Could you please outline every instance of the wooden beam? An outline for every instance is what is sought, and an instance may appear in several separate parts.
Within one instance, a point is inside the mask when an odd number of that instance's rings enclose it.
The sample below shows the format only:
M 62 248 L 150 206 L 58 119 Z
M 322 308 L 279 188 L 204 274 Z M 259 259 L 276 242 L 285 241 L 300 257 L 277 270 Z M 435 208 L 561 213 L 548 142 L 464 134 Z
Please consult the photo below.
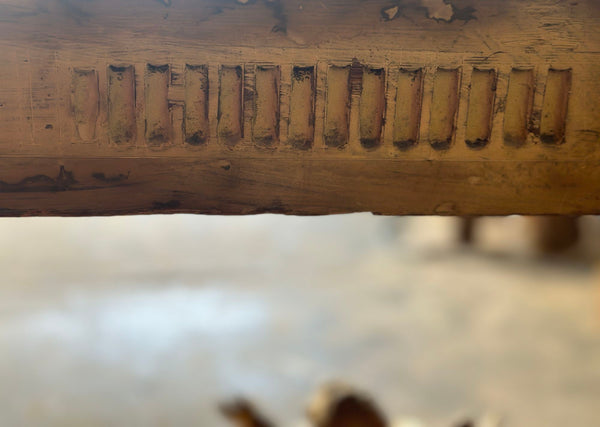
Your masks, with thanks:
M 0 216 L 44 215 L 114 215 L 154 213 L 253 214 L 266 212 L 305 215 L 342 213 L 367 211 L 387 215 L 429 214 L 438 215 L 572 214 L 583 212 L 600 214 L 600 162 L 583 162 L 427 161 L 343 159 L 259 158 L 234 159 L 144 158 L 47 159 L 43 158 L 3 158 L 4 173 L 0 185 Z
M 599 214 L 600 176 L 600 8 L 597 1 L 562 2 L 505 0 L 331 0 L 320 2 L 293 0 L 168 0 L 0 0 L 0 144 L 0 215 L 96 215 L 177 212 L 240 214 L 271 212 L 303 215 L 366 211 L 392 215 L 411 214 L 477 215 L 526 214 Z

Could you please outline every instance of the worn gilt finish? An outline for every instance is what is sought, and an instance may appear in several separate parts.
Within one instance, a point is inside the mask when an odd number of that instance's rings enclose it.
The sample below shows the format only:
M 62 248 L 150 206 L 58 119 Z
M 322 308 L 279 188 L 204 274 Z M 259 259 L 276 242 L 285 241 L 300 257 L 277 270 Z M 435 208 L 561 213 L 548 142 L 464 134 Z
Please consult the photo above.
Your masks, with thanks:
M 384 214 L 573 214 L 600 213 L 600 5 L 597 1 L 515 0 L 247 0 L 0 0 L 0 127 L 0 215 L 92 215 L 173 212 L 240 214 L 263 212 L 310 214 L 368 211 Z

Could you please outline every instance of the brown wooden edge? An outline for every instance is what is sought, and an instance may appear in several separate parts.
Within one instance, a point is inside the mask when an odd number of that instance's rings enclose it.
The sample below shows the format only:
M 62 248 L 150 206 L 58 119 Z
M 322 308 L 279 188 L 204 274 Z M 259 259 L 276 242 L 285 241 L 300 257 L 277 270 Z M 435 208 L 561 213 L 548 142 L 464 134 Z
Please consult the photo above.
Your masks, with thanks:
M 440 215 L 577 214 L 600 214 L 600 162 L 562 161 L 417 161 L 395 160 L 276 158 L 206 159 L 165 158 L 0 158 L 0 216 L 82 216 L 168 213 L 231 214 L 276 213 L 298 215 L 317 215 L 356 212 L 369 212 L 386 215 L 431 214 Z

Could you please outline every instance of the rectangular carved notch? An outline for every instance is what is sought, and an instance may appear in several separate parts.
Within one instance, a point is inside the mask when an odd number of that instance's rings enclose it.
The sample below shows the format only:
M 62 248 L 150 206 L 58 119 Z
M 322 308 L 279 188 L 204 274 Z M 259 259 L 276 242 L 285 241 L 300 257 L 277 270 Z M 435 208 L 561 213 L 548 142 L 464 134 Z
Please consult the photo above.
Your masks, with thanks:
M 559 144 L 564 142 L 569 95 L 571 87 L 571 70 L 560 70 L 550 69 L 548 74 L 543 104 L 540 131 L 541 138 L 542 142 L 552 144 Z
M 135 106 L 136 102 L 135 89 L 135 72 L 133 66 L 111 66 L 108 67 L 107 75 L 108 81 L 108 128 L 110 139 L 117 144 L 131 143 L 135 140 L 136 132 L 136 127 Z
M 496 74 L 495 70 L 485 70 L 473 69 L 471 80 L 467 118 L 466 131 L 466 144 L 471 148 L 476 149 L 485 147 L 488 143 L 490 138 L 496 87 Z
M 279 92 L 280 70 L 279 66 L 257 66 L 255 73 L 255 87 L 254 106 L 253 129 L 253 141 L 261 145 L 270 146 L 277 142 L 279 135 Z
M 171 123 L 168 102 L 168 89 L 170 78 L 170 72 L 169 65 L 154 65 L 148 64 L 146 69 L 145 80 L 145 112 L 146 116 L 145 127 L 145 132 L 146 140 L 149 145 L 161 145 L 167 143 L 170 139 L 171 129 Z
M 75 69 L 73 74 L 72 89 L 72 106 L 77 132 L 82 141 L 88 141 L 94 140 L 96 131 L 96 124 L 98 116 L 99 106 L 99 92 L 98 75 L 95 70 L 81 70 Z
M 350 66 L 329 66 L 327 77 L 326 100 L 326 105 L 324 129 L 324 141 L 327 146 L 341 148 L 347 144 L 349 137 L 349 117 L 350 95 L 349 81 L 350 77 Z
M 362 77 L 362 88 L 360 100 L 359 117 L 360 140 L 362 147 L 370 149 L 380 146 L 384 114 L 385 114 L 385 69 L 365 67 Z
M 290 109 L 288 133 L 288 140 L 293 147 L 303 150 L 307 150 L 312 147 L 314 138 L 314 127 L 315 115 L 314 111 L 315 77 L 314 67 L 294 67 L 292 71 L 292 76 L 290 102 Z
M 217 131 L 219 139 L 227 145 L 235 145 L 243 136 L 243 130 L 242 83 L 243 79 L 242 66 L 223 66 L 220 70 L 219 80 L 220 80 L 218 107 L 218 120 Z
M 452 143 L 455 127 L 456 114 L 458 109 L 459 83 L 459 69 L 438 69 L 434 78 L 432 100 L 430 116 L 429 139 L 431 146 L 435 149 L 448 149 Z
M 423 74 L 422 69 L 414 70 L 407 70 L 401 69 L 399 73 L 397 82 L 396 99 L 393 133 L 393 141 L 395 146 L 402 150 L 406 150 L 414 146 L 418 141 L 420 125 L 422 105 L 422 96 Z
M 510 76 L 507 96 L 505 106 L 504 127 L 503 131 L 505 144 L 518 147 L 526 143 L 528 133 L 528 123 L 530 118 L 533 101 L 534 85 L 534 71 L 530 69 L 513 69 Z
M 186 65 L 185 71 L 184 110 L 184 131 L 186 144 L 195 145 L 200 145 L 207 142 L 209 134 L 208 109 L 208 90 L 209 86 L 208 73 L 208 68 L 204 65 Z

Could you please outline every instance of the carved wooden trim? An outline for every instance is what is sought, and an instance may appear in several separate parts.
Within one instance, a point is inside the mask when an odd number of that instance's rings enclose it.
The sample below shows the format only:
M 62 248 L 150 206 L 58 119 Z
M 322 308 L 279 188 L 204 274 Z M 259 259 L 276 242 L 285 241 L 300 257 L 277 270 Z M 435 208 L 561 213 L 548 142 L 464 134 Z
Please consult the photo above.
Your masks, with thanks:
M 290 0 L 202 0 L 197 2 L 141 0 L 51 0 L 42 8 L 37 0 L 0 0 L 0 49 L 5 59 L 0 65 L 0 215 L 70 215 L 157 212 L 249 213 L 266 211 L 305 214 L 364 211 L 393 214 L 599 213 L 600 180 L 595 179 L 600 158 L 600 80 L 598 76 L 600 6 L 593 0 L 566 3 L 506 0 L 443 2 L 433 10 L 419 0 L 396 0 L 301 2 Z
M 508 92 L 496 98 L 498 69 L 470 67 L 470 86 L 461 87 L 463 68 L 435 67 L 424 71 L 422 67 L 415 70 L 392 66 L 379 68 L 355 63 L 346 65 L 327 65 L 325 90 L 317 91 L 314 83 L 316 66 L 242 64 L 234 66 L 200 64 L 183 66 L 185 78 L 171 77 L 172 64 L 148 65 L 139 73 L 133 65 L 109 65 L 102 69 L 73 69 L 71 115 L 78 129 L 75 141 L 166 148 L 187 143 L 191 145 L 220 144 L 233 147 L 243 140 L 258 146 L 276 148 L 282 140 L 301 150 L 313 148 L 314 132 L 319 132 L 326 146 L 344 150 L 354 136 L 366 151 L 376 150 L 382 145 L 385 125 L 393 128 L 394 146 L 404 152 L 419 143 L 430 144 L 434 150 L 450 150 L 455 143 L 465 144 L 470 149 L 481 149 L 490 142 L 495 118 L 502 116 L 503 144 L 520 147 L 526 143 L 560 144 L 565 142 L 572 69 L 542 69 L 547 81 L 541 83 L 532 68 L 513 68 L 505 77 L 508 82 Z M 218 112 L 211 112 L 208 101 L 210 80 L 217 81 Z M 539 84 L 545 86 L 544 101 L 539 111 L 533 111 L 534 88 Z M 98 103 L 98 76 L 106 72 L 107 102 Z M 358 135 L 351 135 L 352 97 L 357 97 Z M 324 105 L 322 129 L 314 129 L 315 103 Z M 460 100 L 466 101 L 468 114 L 465 124 L 456 123 Z M 144 103 L 138 109 L 135 82 L 141 78 L 144 82 Z M 431 79 L 430 103 L 423 104 L 422 81 Z M 208 118 L 216 115 L 217 137 L 210 136 Z M 145 120 L 145 133 L 135 138 L 136 121 Z M 285 80 L 293 82 L 282 88 L 281 67 L 291 72 Z M 102 122 L 98 105 L 107 105 L 107 123 Z M 280 123 L 286 121 L 288 135 L 280 138 Z M 457 141 L 457 127 L 465 127 L 464 140 Z M 95 128 L 108 129 L 108 135 L 96 137 Z M 290 107 L 290 112 L 282 117 L 281 105 Z M 250 123 L 244 122 L 245 108 L 252 118 Z M 218 76 L 210 76 L 209 68 L 218 69 Z M 420 120 L 427 120 L 426 126 L 421 129 Z M 396 76 L 396 82 L 388 82 L 391 75 Z

